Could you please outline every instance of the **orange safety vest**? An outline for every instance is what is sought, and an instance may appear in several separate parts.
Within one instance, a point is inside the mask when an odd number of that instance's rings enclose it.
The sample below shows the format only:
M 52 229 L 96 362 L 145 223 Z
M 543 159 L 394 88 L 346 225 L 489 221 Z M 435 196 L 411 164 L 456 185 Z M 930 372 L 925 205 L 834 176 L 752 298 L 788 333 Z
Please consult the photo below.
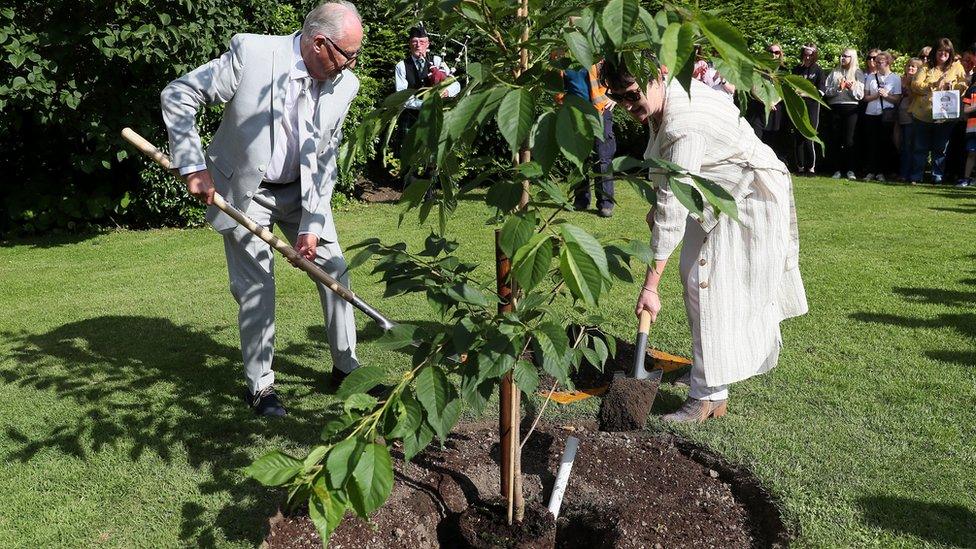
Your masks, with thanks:
M 590 94 L 590 101 L 598 111 L 602 114 L 609 102 L 609 98 L 606 95 L 607 88 L 600 85 L 599 80 L 598 64 L 593 64 L 588 71 Z M 556 102 L 561 104 L 566 92 L 561 92 L 556 95 Z M 564 75 L 564 71 L 560 71 L 560 75 Z

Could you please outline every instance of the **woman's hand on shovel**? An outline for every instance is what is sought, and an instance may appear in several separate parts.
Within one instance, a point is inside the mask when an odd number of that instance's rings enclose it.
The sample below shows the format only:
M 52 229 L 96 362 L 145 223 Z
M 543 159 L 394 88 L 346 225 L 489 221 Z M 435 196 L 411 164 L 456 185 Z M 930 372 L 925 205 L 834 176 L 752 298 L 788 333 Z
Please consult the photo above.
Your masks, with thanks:
M 641 291 L 638 298 L 635 310 L 635 314 L 639 317 L 642 311 L 646 310 L 650 313 L 651 323 L 656 322 L 656 318 L 662 307 L 661 301 L 656 289 L 652 290 L 645 287 Z

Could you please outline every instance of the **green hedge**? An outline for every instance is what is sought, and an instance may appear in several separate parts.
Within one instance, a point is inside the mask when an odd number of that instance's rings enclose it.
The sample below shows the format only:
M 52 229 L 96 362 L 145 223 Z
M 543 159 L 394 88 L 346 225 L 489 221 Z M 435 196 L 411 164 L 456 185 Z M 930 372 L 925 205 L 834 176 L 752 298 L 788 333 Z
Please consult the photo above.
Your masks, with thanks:
M 199 224 L 202 209 L 182 192 L 180 184 L 141 158 L 134 158 L 119 136 L 120 128 L 129 125 L 158 145 L 166 141 L 159 110 L 158 93 L 169 80 L 222 53 L 233 34 L 240 32 L 287 34 L 297 29 L 303 16 L 316 2 L 282 2 L 270 0 L 123 0 L 114 2 L 53 0 L 49 2 L 25 1 L 0 9 L 0 162 L 6 168 L 7 182 L 0 187 L 0 234 L 82 230 L 92 224 L 120 224 L 137 227 Z M 821 44 L 825 68 L 844 45 L 852 44 L 861 49 L 876 44 L 912 52 L 939 35 L 958 36 L 951 11 L 934 0 L 726 0 L 700 0 L 701 8 L 720 10 L 750 37 L 756 49 L 776 40 L 794 57 L 800 43 L 810 40 Z M 409 12 L 397 13 L 394 0 L 359 3 L 366 29 L 363 58 L 357 71 L 363 84 L 346 123 L 354 126 L 392 87 L 392 67 L 404 54 L 405 30 L 415 22 Z M 375 158 L 359 157 L 352 173 L 383 174 Z M 205 135 L 216 127 L 220 108 L 205 112 L 200 125 Z M 341 180 L 338 190 L 349 194 L 355 181 Z M 637 128 L 621 128 L 628 140 L 640 134 Z M 444 40 L 435 37 L 432 50 L 439 51 Z M 477 60 L 477 36 L 469 56 Z

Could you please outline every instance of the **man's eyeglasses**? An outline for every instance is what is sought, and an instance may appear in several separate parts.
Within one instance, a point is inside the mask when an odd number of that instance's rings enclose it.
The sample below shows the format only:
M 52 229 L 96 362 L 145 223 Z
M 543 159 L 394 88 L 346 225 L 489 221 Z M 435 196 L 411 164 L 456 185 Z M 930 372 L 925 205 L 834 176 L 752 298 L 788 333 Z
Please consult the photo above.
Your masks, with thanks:
M 869 60 L 874 60 L 878 57 L 875 55 L 871 55 L 866 58 Z
M 768 52 L 769 53 L 775 56 L 782 55 L 783 52 L 780 50 L 767 50 Z
M 344 70 L 350 67 L 355 63 L 358 56 L 360 52 L 358 51 L 351 53 L 348 52 L 339 47 L 332 39 L 327 36 L 323 35 L 323 36 L 331 45 L 338 52 L 345 57 L 346 61 L 340 68 L 340 70 Z
M 641 93 L 637 90 L 629 90 L 625 92 L 617 93 L 607 90 L 605 94 L 611 100 L 619 102 L 623 101 L 632 102 L 638 102 L 641 98 Z

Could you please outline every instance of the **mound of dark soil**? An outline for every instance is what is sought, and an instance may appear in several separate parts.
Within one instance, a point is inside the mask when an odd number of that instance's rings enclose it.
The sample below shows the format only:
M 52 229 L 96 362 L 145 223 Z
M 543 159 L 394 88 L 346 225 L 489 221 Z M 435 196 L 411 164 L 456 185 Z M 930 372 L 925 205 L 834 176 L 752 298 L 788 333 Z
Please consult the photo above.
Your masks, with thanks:
M 611 434 L 597 431 L 594 421 L 561 428 L 541 425 L 523 450 L 524 488 L 527 501 L 543 504 L 548 500 L 566 437 L 572 434 L 581 440 L 557 525 L 556 548 L 636 547 L 765 547 L 786 545 L 790 539 L 775 504 L 751 474 L 702 449 L 669 435 L 646 433 Z M 443 449 L 432 447 L 411 462 L 396 461 L 396 481 L 390 500 L 366 522 L 349 514 L 333 534 L 330 548 L 425 548 L 462 546 L 459 517 L 470 505 L 486 505 L 497 496 L 499 480 L 497 424 L 484 423 L 458 426 Z M 320 548 L 320 540 L 307 514 L 274 517 L 265 545 L 272 548 Z

